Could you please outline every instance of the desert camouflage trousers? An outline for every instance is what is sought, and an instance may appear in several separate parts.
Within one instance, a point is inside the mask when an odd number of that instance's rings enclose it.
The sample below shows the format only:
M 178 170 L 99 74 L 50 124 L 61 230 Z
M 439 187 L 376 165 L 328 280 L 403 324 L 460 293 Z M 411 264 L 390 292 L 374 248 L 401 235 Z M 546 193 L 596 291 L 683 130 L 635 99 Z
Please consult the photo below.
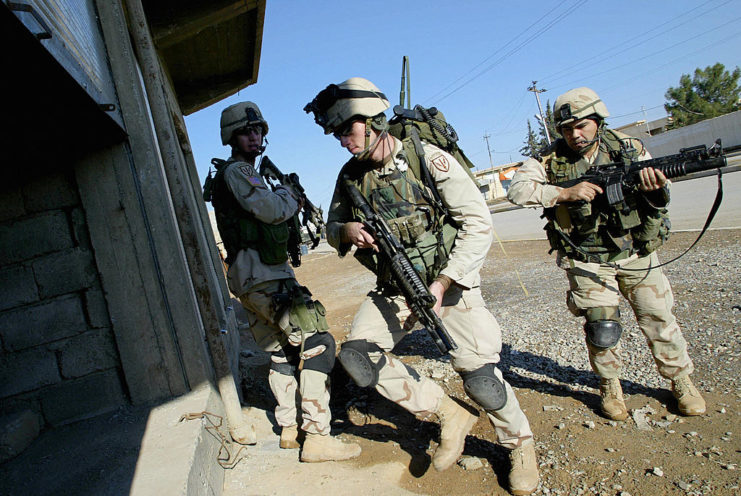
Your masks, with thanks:
M 329 379 L 327 374 L 313 370 L 301 370 L 297 382 L 296 377 L 296 363 L 291 364 L 285 355 L 297 357 L 300 351 L 299 347 L 288 345 L 287 335 L 290 329 L 282 329 L 277 321 L 272 303 L 272 296 L 283 291 L 284 280 L 265 282 L 255 286 L 239 299 L 248 313 L 250 330 L 257 344 L 265 351 L 271 353 L 271 367 L 269 371 L 268 382 L 277 402 L 275 413 L 277 424 L 282 427 L 297 425 L 297 391 L 300 397 L 302 420 L 301 428 L 310 433 L 329 434 L 330 430 L 331 412 L 329 407 L 330 393 Z M 305 354 L 309 355 L 314 350 L 306 349 Z
M 376 389 L 380 394 L 421 418 L 425 418 L 437 412 L 445 394 L 442 388 L 432 380 L 419 374 L 390 352 L 412 327 L 404 325 L 411 313 L 402 296 L 385 296 L 379 292 L 372 290 L 361 305 L 354 319 L 348 340 L 364 340 L 377 345 L 384 350 L 385 363 L 380 370 Z M 450 352 L 452 366 L 458 373 L 476 370 L 486 364 L 499 362 L 502 344 L 500 328 L 494 316 L 487 310 L 479 288 L 465 290 L 453 285 L 445 294 L 441 315 L 443 322 L 459 349 Z M 533 435 L 528 422 L 511 387 L 504 379 L 500 371 L 495 368 L 495 373 L 505 386 L 507 393 L 507 403 L 502 409 L 487 413 L 501 445 L 510 449 L 532 442 Z M 378 364 L 382 353 L 370 353 L 372 360 Z
M 646 271 L 635 271 L 621 270 L 655 267 L 659 262 L 656 252 L 644 257 L 633 256 L 616 263 L 620 268 L 616 269 L 605 265 L 568 260 L 564 260 L 570 285 L 567 297 L 568 308 L 577 316 L 585 314 L 586 309 L 602 307 L 618 307 L 620 293 L 628 300 L 634 312 L 637 322 L 647 341 L 661 375 L 666 378 L 673 379 L 691 374 L 694 365 L 687 352 L 687 344 L 671 310 L 674 302 L 670 283 L 659 267 Z M 622 368 L 621 347 L 619 342 L 614 348 L 598 349 L 587 343 L 590 362 L 595 373 L 604 378 L 619 378 Z

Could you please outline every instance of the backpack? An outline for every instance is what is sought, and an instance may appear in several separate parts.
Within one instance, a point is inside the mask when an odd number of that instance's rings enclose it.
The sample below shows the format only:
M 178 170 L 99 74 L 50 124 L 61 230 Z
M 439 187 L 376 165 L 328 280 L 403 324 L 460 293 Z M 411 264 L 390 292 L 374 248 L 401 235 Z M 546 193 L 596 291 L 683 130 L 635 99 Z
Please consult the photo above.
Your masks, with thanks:
M 410 165 L 427 184 L 431 186 L 431 182 L 424 158 L 424 153 L 422 141 L 436 146 L 453 156 L 464 168 L 474 183 L 480 187 L 472 171 L 475 166 L 468 158 L 457 144 L 458 136 L 454 129 L 445 119 L 444 115 L 435 107 L 427 108 L 417 105 L 412 109 L 405 109 L 401 105 L 397 105 L 393 108 L 394 116 L 389 122 L 389 134 L 402 141 L 406 152 L 414 151 L 414 153 L 407 153 Z M 437 189 L 432 187 L 433 192 Z

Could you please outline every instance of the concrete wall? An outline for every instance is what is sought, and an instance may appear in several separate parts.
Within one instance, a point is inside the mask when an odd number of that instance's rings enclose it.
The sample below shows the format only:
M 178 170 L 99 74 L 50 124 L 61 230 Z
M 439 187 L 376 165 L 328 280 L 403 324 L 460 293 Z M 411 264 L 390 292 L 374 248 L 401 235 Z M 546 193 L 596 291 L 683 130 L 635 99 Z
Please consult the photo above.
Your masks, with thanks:
M 678 153 L 679 149 L 703 144 L 711 146 L 719 137 L 725 147 L 741 145 L 741 110 L 718 117 L 705 120 L 695 124 L 672 130 L 651 137 L 640 136 L 653 156 L 658 157 Z
M 215 281 L 224 275 L 205 264 L 196 267 L 190 260 L 211 258 L 206 237 L 182 224 L 184 218 L 200 219 L 198 205 L 182 203 L 182 197 L 195 198 L 190 181 L 167 176 L 175 166 L 184 171 L 191 167 L 181 155 L 165 169 L 161 139 L 154 135 L 155 123 L 121 2 L 99 1 L 90 28 L 105 41 L 106 74 L 98 75 L 115 88 L 115 102 L 106 101 L 115 111 L 116 121 L 95 101 L 77 74 L 60 64 L 53 52 L 5 6 L 0 6 L 0 32 L 15 44 L 11 52 L 20 54 L 10 65 L 20 67 L 2 79 L 2 93 L 15 95 L 0 115 L 4 129 L 14 129 L 16 134 L 0 136 L 6 170 L 0 192 L 0 416 L 20 411 L 33 412 L 42 426 L 57 425 L 103 413 L 129 402 L 136 404 L 159 402 L 214 380 L 213 366 L 207 345 L 201 309 L 227 305 L 216 283 L 194 289 L 194 274 L 206 274 Z M 211 328 L 233 329 L 225 317 Z
M 52 425 L 110 410 L 127 401 L 120 375 L 120 361 L 80 199 L 72 169 L 66 168 L 16 184 L 0 193 L 0 385 L 1 413 L 17 410 L 32 410 Z

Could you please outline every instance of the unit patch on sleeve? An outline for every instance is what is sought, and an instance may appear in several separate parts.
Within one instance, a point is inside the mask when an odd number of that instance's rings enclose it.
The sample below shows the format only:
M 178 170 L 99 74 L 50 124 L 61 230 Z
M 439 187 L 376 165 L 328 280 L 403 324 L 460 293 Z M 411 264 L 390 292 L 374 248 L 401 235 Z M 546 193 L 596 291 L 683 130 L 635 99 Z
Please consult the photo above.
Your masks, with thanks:
M 430 160 L 434 167 L 442 172 L 448 172 L 449 168 L 449 163 L 446 157 L 442 154 L 437 155 Z
M 253 168 L 245 164 L 238 166 L 239 171 L 244 175 L 248 182 L 250 184 L 255 187 L 264 188 L 265 186 L 261 179 Z
M 260 178 L 253 176 L 247 176 L 247 179 L 250 184 L 256 187 L 262 187 L 263 185 L 260 179 Z

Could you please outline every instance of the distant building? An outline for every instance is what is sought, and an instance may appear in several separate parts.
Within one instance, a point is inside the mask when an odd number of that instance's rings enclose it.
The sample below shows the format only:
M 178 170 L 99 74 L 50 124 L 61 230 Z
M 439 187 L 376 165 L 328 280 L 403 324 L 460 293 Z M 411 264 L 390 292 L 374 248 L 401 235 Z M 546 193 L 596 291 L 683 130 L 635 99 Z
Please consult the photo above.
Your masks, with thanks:
M 667 131 L 672 122 L 672 116 L 667 116 L 651 121 L 641 120 L 612 129 L 619 131 L 634 137 L 640 138 L 644 138 L 648 136 L 654 136 L 663 133 Z
M 495 166 L 484 170 L 475 171 L 474 174 L 479 184 L 479 188 L 487 203 L 502 201 L 506 200 L 506 193 L 513 175 L 524 162 L 520 161 Z

